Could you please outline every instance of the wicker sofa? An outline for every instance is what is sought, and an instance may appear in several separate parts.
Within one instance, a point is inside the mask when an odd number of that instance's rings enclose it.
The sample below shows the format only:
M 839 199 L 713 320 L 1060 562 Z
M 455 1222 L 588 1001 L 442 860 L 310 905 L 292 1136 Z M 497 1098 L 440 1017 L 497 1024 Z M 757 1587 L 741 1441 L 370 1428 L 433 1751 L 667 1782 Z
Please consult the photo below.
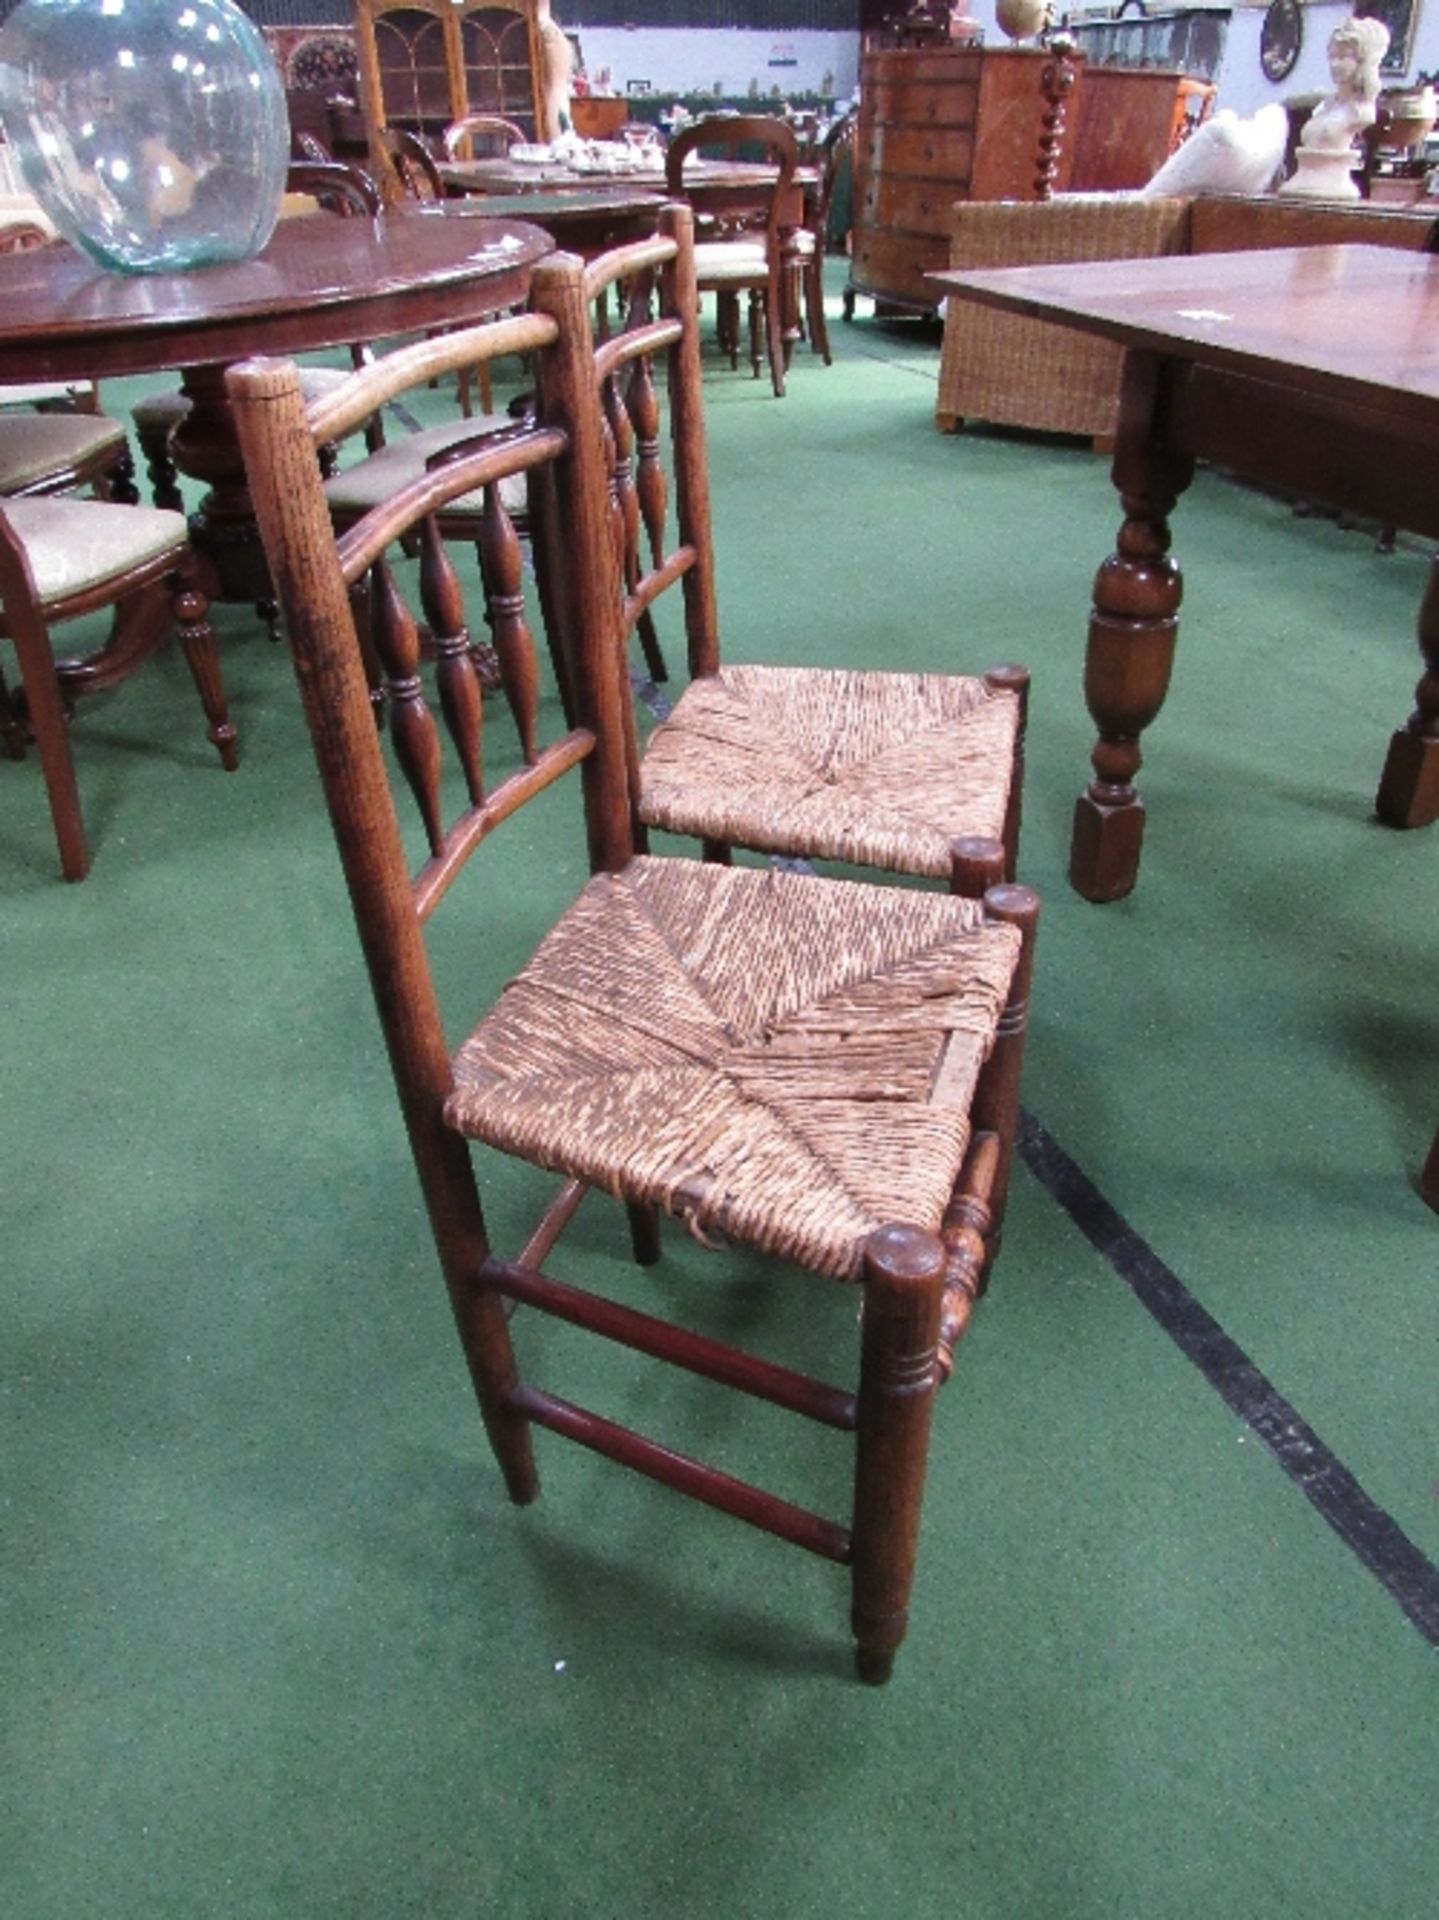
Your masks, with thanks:
M 951 267 L 981 268 L 1354 242 L 1439 251 L 1439 208 L 1381 207 L 1266 197 L 1203 195 L 1188 199 L 1058 197 L 1046 203 L 960 202 L 953 208 Z M 1091 437 L 1103 446 L 1115 432 L 1123 350 L 1055 323 L 1006 314 L 963 299 L 947 302 L 936 415 L 940 430 L 954 433 L 966 419 Z

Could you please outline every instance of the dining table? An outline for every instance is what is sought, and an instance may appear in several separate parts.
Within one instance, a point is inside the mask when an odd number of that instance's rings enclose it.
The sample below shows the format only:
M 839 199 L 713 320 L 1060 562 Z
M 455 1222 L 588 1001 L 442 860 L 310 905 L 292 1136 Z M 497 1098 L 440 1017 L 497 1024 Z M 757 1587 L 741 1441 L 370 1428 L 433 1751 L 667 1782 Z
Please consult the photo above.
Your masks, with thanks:
M 636 149 L 640 162 L 605 171 L 602 163 L 590 161 L 578 166 L 561 160 L 519 161 L 504 156 L 441 162 L 438 170 L 448 193 L 457 196 L 476 194 L 535 197 L 642 190 L 667 193 L 663 152 Z M 761 162 L 713 159 L 702 155 L 689 158 L 684 169 L 684 198 L 700 214 L 722 219 L 738 218 L 764 211 L 777 176 L 777 167 Z M 793 182 L 806 206 L 820 188 L 820 169 L 806 165 L 795 168 Z
M 662 190 L 632 184 L 606 187 L 561 188 L 545 193 L 542 199 L 520 193 L 453 198 L 445 203 L 452 217 L 520 219 L 535 224 L 551 235 L 558 249 L 577 253 L 588 260 L 611 248 L 650 236 L 657 230 L 659 211 L 667 202 Z
M 944 272 L 929 276 L 941 294 L 1051 321 L 1117 342 L 1127 350 L 1112 475 L 1123 513 L 1115 550 L 1098 566 L 1083 670 L 1085 698 L 1098 732 L 1090 781 L 1076 803 L 1070 853 L 1070 882 L 1088 901 L 1111 902 L 1131 892 L 1138 875 L 1146 808 L 1136 785 L 1142 738 L 1165 704 L 1175 655 L 1182 576 L 1171 549 L 1170 516 L 1200 461 L 1284 492 L 1439 541 L 1439 259 L 1390 246 L 1340 245 Z M 1374 812 L 1388 826 L 1419 827 L 1439 819 L 1439 563 L 1433 563 L 1416 627 L 1422 668 L 1409 717 L 1393 732 L 1378 785 Z M 1302 715 L 1302 660 L 1292 662 L 1296 719 Z
M 0 381 L 95 380 L 174 370 L 191 405 L 170 442 L 176 466 L 208 489 L 190 525 L 210 597 L 251 603 L 268 599 L 270 586 L 225 383 L 227 367 L 254 355 L 290 355 L 479 321 L 525 301 L 534 265 L 556 249 L 552 235 L 533 222 L 506 217 L 478 218 L 442 203 L 396 210 L 371 220 L 317 216 L 281 220 L 267 246 L 253 258 L 180 272 L 122 274 L 104 268 L 65 243 L 0 256 Z

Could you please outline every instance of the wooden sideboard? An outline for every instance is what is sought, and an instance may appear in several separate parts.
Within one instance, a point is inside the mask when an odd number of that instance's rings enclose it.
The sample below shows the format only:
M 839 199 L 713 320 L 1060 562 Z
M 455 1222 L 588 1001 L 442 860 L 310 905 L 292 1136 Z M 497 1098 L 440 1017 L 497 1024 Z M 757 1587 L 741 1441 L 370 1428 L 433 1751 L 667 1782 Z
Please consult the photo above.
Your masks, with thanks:
M 857 293 L 873 298 L 880 309 L 934 313 L 938 302 L 924 275 L 948 265 L 951 206 L 960 198 L 1030 200 L 1069 185 L 1070 163 L 1062 143 L 1053 151 L 1054 166 L 1046 182 L 1042 163 L 1047 126 L 1046 72 L 1054 70 L 1055 56 L 1041 49 L 949 47 L 869 49 L 862 57 L 860 114 L 856 131 L 853 254 L 843 306 L 849 319 Z
M 1186 117 L 1199 118 L 1213 93 L 1177 71 L 1143 71 L 1090 66 L 1079 58 L 1065 63 L 1050 49 L 939 47 L 870 49 L 863 55 L 860 110 L 855 143 L 853 258 L 844 300 L 848 319 L 857 293 L 873 298 L 879 311 L 934 312 L 938 302 L 924 275 L 948 265 L 953 205 L 960 200 L 1034 201 L 1065 190 L 1088 191 L 1138 187 L 1149 179 L 1166 157 Z

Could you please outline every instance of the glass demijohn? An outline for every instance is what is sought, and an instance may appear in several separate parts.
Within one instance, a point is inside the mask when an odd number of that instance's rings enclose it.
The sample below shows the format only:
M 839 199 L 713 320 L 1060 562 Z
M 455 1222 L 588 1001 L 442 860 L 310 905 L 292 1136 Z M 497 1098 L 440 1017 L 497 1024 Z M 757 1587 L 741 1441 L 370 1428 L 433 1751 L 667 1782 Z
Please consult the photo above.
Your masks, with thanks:
M 0 30 L 0 118 L 26 184 L 62 234 L 105 266 L 130 273 L 189 268 L 251 256 L 265 246 L 278 216 L 288 159 L 288 116 L 279 72 L 258 28 L 229 0 L 24 0 Z

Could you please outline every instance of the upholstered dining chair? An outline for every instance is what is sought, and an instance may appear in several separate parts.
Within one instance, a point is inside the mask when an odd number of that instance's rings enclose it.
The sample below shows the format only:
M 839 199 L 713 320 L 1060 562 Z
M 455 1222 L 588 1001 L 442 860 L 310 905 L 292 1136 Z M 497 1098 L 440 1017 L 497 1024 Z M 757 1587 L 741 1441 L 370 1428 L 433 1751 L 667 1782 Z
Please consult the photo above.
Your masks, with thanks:
M 208 721 L 208 736 L 228 771 L 237 767 L 235 730 L 230 722 L 216 646 L 184 519 L 166 510 L 68 498 L 13 498 L 0 503 L 0 636 L 14 644 L 21 684 L 13 690 L 0 678 L 0 735 L 11 757 L 20 760 L 32 736 L 40 759 L 66 880 L 84 879 L 90 863 L 69 741 L 67 708 L 80 695 L 116 685 L 154 652 L 172 625 L 176 627 Z M 115 612 L 105 648 L 82 658 L 55 659 L 51 630 L 75 617 L 109 608 Z
M 651 608 L 653 580 L 682 565 L 690 682 L 637 757 L 633 780 L 638 830 L 660 829 L 700 839 L 708 859 L 725 862 L 736 845 L 776 855 L 840 861 L 946 882 L 956 892 L 974 894 L 1015 873 L 1020 827 L 1029 672 L 1020 666 L 996 666 L 976 676 L 726 663 L 721 652 L 698 358 L 686 353 L 669 364 L 671 454 L 659 429 L 659 398 L 643 367 L 630 371 L 601 344 L 595 354 L 609 425 L 617 548 L 622 551 L 626 619 Z M 660 287 L 660 323 L 692 332 L 700 291 L 689 251 L 684 245 Z M 623 268 L 623 255 L 595 262 L 586 283 L 598 289 Z M 651 324 L 643 302 L 631 298 L 629 326 Z
M 646 379 L 656 356 L 698 355 L 692 315 L 633 328 L 592 354 L 586 271 L 559 254 L 536 268 L 530 313 L 403 348 L 307 408 L 294 367 L 256 361 L 228 374 L 251 485 L 445 1280 L 487 1432 L 514 1502 L 536 1498 L 535 1427 L 563 1436 L 851 1570 L 857 1668 L 866 1681 L 885 1681 L 906 1627 L 941 1341 L 989 1266 L 1012 1143 L 1035 904 L 1027 890 L 1000 886 L 983 900 L 637 855 L 632 843 L 620 617 L 600 378 Z M 860 1290 L 864 1307 L 856 1388 L 831 1386 L 551 1276 L 559 1235 L 592 1185 L 625 1203 L 639 1262 L 660 1257 L 659 1212 L 707 1244 L 726 1239 Z M 515 1302 L 854 1436 L 853 1505 L 835 1522 L 651 1440 L 534 1383 L 521 1371 L 507 1307 Z M 459 584 L 431 524 L 449 498 L 525 476 L 536 544 L 562 543 L 568 720 L 510 771 L 485 772 L 480 747 L 483 708 L 458 630 Z M 520 351 L 532 356 L 535 415 L 463 446 L 336 537 L 313 449 L 401 390 L 465 362 Z M 487 889 L 464 979 L 479 980 L 496 920 L 512 934 L 534 910 L 523 845 L 486 845 L 528 800 L 579 769 L 590 878 L 456 1052 L 446 1040 L 424 929 L 481 844 Z M 491 1248 L 468 1142 L 485 1142 L 560 1178 L 557 1194 L 514 1259 Z M 439 707 L 459 765 L 458 812 L 443 804 L 441 732 L 422 684 L 417 625 L 385 556 L 408 525 L 430 559 Z M 429 854 L 412 876 L 372 706 L 367 650 L 388 681 L 392 744 L 424 824 Z M 625 250 L 624 277 L 674 272 L 673 238 Z M 691 577 L 694 556 L 680 554 L 653 591 Z
M 136 501 L 133 461 L 124 424 L 101 414 L 95 384 L 85 381 L 0 384 L 0 496 L 73 492 L 90 486 L 103 497 L 129 502 Z M 0 253 L 25 252 L 54 243 L 55 233 L 34 220 L 18 219 L 0 222 Z
M 733 157 L 741 146 L 760 149 L 763 163 L 775 169 L 775 180 L 764 198 L 763 213 L 719 229 L 696 244 L 696 268 L 701 291 L 716 294 L 719 343 L 737 369 L 740 349 L 740 294 L 748 294 L 750 358 L 757 379 L 766 354 L 775 397 L 783 397 L 790 346 L 790 309 L 798 264 L 795 237 L 803 226 L 803 209 L 792 182 L 798 158 L 795 133 L 784 120 L 760 115 L 722 114 L 701 117 L 674 136 L 666 153 L 666 191 L 677 199 L 685 198 L 684 169 L 689 158 L 718 150 Z
M 819 174 L 818 188 L 806 201 L 805 220 L 792 236 L 804 298 L 804 321 L 810 344 L 820 355 L 825 366 L 833 364 L 825 308 L 823 272 L 827 250 L 830 212 L 843 166 L 852 152 L 857 115 L 853 109 L 836 117 L 814 140 L 812 153 L 801 153 L 801 160 L 812 161 Z

